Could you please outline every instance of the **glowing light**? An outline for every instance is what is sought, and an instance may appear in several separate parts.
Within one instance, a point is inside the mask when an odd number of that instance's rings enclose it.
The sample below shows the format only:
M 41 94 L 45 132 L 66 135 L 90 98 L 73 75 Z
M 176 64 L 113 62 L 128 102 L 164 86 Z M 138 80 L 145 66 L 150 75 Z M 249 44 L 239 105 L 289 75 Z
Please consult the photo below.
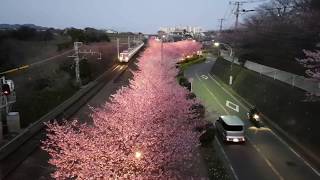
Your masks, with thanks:
M 220 43 L 216 42 L 215 41 L 214 46 L 219 47 L 220 45 Z
M 239 139 L 235 138 L 234 140 L 233 138 L 233 142 L 239 142 Z
M 252 117 L 255 119 L 259 119 L 259 115 L 256 114 Z
M 135 153 L 135 158 L 140 159 L 141 159 L 142 155 L 142 153 L 138 151 L 136 152 Z

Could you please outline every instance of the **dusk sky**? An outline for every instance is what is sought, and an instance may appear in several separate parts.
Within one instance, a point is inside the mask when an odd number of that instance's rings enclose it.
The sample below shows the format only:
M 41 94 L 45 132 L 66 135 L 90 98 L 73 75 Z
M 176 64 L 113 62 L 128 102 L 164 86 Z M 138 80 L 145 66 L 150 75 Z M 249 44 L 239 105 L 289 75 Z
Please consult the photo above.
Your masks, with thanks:
M 228 0 L 163 0 L 159 1 L 153 0 L 1 0 L 0 11 L 0 24 L 6 23 L 9 24 L 24 24 L 28 23 L 43 26 L 59 28 L 72 27 L 82 28 L 86 27 L 103 28 L 110 28 L 121 31 L 126 31 L 150 33 L 154 33 L 162 26 L 190 25 L 195 26 L 200 26 L 206 30 L 211 29 L 218 29 L 219 25 L 218 18 L 227 18 L 224 24 L 225 27 L 229 27 L 234 24 L 235 18 L 231 11 L 233 7 Z M 246 9 L 257 7 L 260 3 L 245 3 L 242 7 Z

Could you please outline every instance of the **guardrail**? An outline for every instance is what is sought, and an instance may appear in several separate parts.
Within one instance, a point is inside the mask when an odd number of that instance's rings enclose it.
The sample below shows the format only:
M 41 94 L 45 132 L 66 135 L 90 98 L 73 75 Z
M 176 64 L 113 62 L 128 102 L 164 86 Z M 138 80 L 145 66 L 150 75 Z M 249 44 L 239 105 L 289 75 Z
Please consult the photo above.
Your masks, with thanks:
M 90 83 L 84 88 L 79 90 L 78 92 L 58 106 L 48 113 L 43 116 L 37 121 L 31 124 L 18 135 L 10 141 L 0 148 L 0 160 L 4 160 L 7 156 L 13 152 L 24 143 L 38 133 L 44 126 L 44 122 L 47 122 L 56 118 L 62 115 L 66 116 L 65 111 L 72 107 L 77 101 L 86 95 L 95 87 L 100 84 L 101 84 L 102 81 L 110 71 L 107 71 L 96 79 L 96 80 Z M 72 112 L 68 114 L 72 115 Z M 116 75 L 118 76 L 120 73 Z M 122 69 L 125 70 L 125 68 Z
M 247 60 L 244 65 L 247 69 L 254 71 L 265 76 L 267 76 L 273 78 L 274 80 L 278 80 L 282 82 L 295 87 L 303 90 L 312 94 L 320 94 L 320 83 L 317 81 L 310 78 L 305 78 L 307 77 L 297 75 L 292 73 L 280 70 L 267 66 L 250 61 Z M 238 60 L 238 58 L 234 57 L 234 59 L 227 54 L 226 52 L 222 51 L 221 50 L 221 54 L 225 60 L 232 62 L 239 65 L 240 63 Z

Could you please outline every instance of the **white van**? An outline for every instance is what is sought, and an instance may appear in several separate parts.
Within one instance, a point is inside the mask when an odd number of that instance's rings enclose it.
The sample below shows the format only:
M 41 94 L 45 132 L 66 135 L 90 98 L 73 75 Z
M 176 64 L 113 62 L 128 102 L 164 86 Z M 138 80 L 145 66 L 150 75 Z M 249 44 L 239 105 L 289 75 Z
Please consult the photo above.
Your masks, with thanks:
M 220 116 L 217 121 L 216 119 L 215 126 L 217 131 L 222 137 L 224 141 L 229 142 L 245 142 L 244 128 L 244 124 L 242 120 L 237 116 L 228 115 L 226 116 Z

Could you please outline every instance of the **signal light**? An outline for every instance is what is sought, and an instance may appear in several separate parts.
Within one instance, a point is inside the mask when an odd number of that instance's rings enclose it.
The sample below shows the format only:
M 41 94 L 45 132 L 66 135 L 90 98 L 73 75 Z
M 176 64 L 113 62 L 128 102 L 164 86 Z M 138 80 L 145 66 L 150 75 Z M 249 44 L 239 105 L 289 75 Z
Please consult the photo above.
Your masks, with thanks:
M 2 87 L 2 93 L 7 96 L 10 95 L 11 91 L 10 90 L 10 86 L 7 84 L 3 84 Z

